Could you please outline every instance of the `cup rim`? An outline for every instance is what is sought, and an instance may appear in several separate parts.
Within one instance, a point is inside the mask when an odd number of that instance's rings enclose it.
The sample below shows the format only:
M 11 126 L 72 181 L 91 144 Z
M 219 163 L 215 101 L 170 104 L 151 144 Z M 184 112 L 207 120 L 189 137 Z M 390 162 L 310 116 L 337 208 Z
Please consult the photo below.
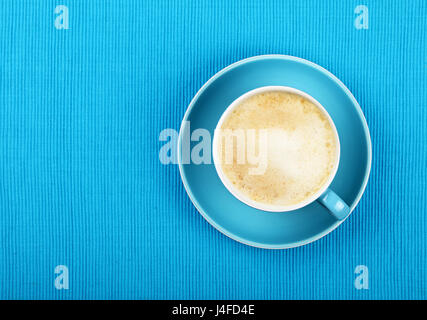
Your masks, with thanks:
M 231 103 L 225 110 L 221 116 L 215 128 L 212 146 L 212 150 L 213 162 L 217 173 L 222 183 L 232 195 L 245 204 L 259 210 L 270 212 L 286 212 L 296 210 L 306 206 L 315 201 L 328 189 L 336 174 L 339 166 L 340 158 L 340 145 L 339 136 L 335 125 L 327 110 L 314 98 L 305 92 L 295 88 L 287 86 L 262 86 L 249 91 L 240 96 Z M 334 167 L 326 182 L 323 185 L 318 191 L 308 198 L 296 204 L 286 206 L 282 205 L 275 205 L 262 203 L 251 199 L 246 195 L 235 187 L 227 177 L 223 171 L 218 158 L 218 136 L 217 132 L 221 129 L 222 125 L 232 111 L 244 100 L 252 96 L 265 92 L 270 92 L 273 91 L 278 91 L 292 93 L 299 95 L 315 104 L 322 112 L 328 120 L 334 133 L 336 144 L 336 151 Z

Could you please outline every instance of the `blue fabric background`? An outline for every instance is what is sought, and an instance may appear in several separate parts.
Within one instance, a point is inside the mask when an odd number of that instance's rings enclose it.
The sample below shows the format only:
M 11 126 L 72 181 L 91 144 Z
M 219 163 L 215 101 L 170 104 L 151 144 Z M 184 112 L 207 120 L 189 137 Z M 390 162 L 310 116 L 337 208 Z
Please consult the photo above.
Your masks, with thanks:
M 426 44 L 427 10 L 425 1 L 205 1 L 17 1 L 0 1 L 0 298 L 75 299 L 188 299 L 320 299 L 427 298 L 427 173 Z M 344 82 L 359 101 L 370 127 L 373 146 L 373 166 L 366 192 L 354 213 L 338 229 L 319 241 L 297 249 L 272 251 L 249 247 L 233 241 L 213 229 L 193 207 L 183 188 L 176 165 L 164 166 L 159 162 L 159 132 L 165 128 L 178 129 L 187 105 L 200 87 L 220 69 L 242 58 L 267 53 L 289 54 L 310 60 L 328 69 Z M 60 3 L 69 7 L 70 30 L 57 30 L 54 26 L 54 7 Z M 70 272 L 70 290 L 55 290 L 54 267 L 67 264 Z M 369 7 L 369 30 L 356 30 L 354 9 L 359 3 Z M 369 290 L 356 290 L 354 268 L 361 263 L 369 268 Z

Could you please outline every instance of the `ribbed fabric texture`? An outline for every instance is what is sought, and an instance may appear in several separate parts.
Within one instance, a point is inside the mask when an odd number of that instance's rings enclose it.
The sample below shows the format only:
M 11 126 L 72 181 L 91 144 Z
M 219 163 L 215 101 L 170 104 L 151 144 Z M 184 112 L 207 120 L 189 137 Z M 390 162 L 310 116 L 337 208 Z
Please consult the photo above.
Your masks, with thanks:
M 52 1 L 0 1 L 0 298 L 25 299 L 398 299 L 427 298 L 427 145 L 426 42 L 427 14 L 426 1 L 227 1 Z M 159 133 L 166 128 L 178 129 L 187 106 L 199 88 L 220 69 L 242 58 L 269 53 L 289 54 L 310 60 L 328 69 L 344 82 L 359 101 L 369 124 L 373 147 L 373 161 L 370 181 L 358 208 L 337 230 L 315 243 L 291 250 L 271 251 L 248 247 L 227 238 L 211 227 L 194 208 L 182 186 L 177 165 L 163 166 L 159 160 Z M 369 8 L 369 30 L 358 30 L 354 27 L 355 7 L 361 3 Z M 61 3 L 69 8 L 69 30 L 56 30 L 54 9 Z M 369 267 L 369 290 L 356 290 L 354 269 L 358 264 Z M 69 269 L 69 290 L 57 290 L 54 285 L 56 265 L 66 265 Z

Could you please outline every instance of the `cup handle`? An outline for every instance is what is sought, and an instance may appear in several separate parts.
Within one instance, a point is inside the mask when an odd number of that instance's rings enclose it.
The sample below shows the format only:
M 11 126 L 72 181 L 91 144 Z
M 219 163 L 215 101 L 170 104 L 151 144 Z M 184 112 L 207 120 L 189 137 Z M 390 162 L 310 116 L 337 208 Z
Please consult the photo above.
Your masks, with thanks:
M 333 216 L 339 220 L 341 220 L 345 218 L 350 212 L 350 208 L 349 207 L 335 192 L 328 188 L 318 199 L 318 200 L 322 205 L 326 207 Z

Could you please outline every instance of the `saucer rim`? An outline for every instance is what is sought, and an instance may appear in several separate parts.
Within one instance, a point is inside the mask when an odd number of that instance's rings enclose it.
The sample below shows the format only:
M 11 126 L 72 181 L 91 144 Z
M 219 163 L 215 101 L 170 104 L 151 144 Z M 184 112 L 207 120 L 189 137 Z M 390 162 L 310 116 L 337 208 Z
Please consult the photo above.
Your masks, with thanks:
M 300 247 L 316 241 L 329 234 L 336 229 L 345 221 L 346 221 L 360 201 L 365 191 L 370 176 L 372 161 L 372 147 L 371 138 L 367 121 L 359 104 L 349 89 L 344 84 L 344 83 L 328 70 L 315 63 L 305 59 L 289 55 L 275 54 L 267 54 L 265 55 L 258 55 L 246 58 L 235 62 L 227 66 L 216 73 L 207 81 L 203 85 L 192 99 L 185 112 L 181 124 L 178 137 L 178 165 L 181 179 L 187 194 L 197 210 L 207 222 L 217 230 L 229 238 L 243 244 L 262 249 L 272 249 L 276 250 Z M 209 85 L 227 72 L 243 64 L 258 60 L 266 60 L 268 59 L 289 60 L 299 62 L 316 69 L 323 73 L 337 83 L 350 99 L 355 107 L 363 125 L 364 132 L 367 138 L 367 165 L 363 182 L 358 194 L 350 207 L 350 212 L 346 218 L 337 221 L 329 227 L 315 235 L 306 239 L 290 243 L 280 244 L 265 244 L 240 237 L 218 224 L 206 213 L 202 209 L 193 193 L 183 172 L 183 164 L 181 160 L 181 141 L 184 125 L 196 101 Z

